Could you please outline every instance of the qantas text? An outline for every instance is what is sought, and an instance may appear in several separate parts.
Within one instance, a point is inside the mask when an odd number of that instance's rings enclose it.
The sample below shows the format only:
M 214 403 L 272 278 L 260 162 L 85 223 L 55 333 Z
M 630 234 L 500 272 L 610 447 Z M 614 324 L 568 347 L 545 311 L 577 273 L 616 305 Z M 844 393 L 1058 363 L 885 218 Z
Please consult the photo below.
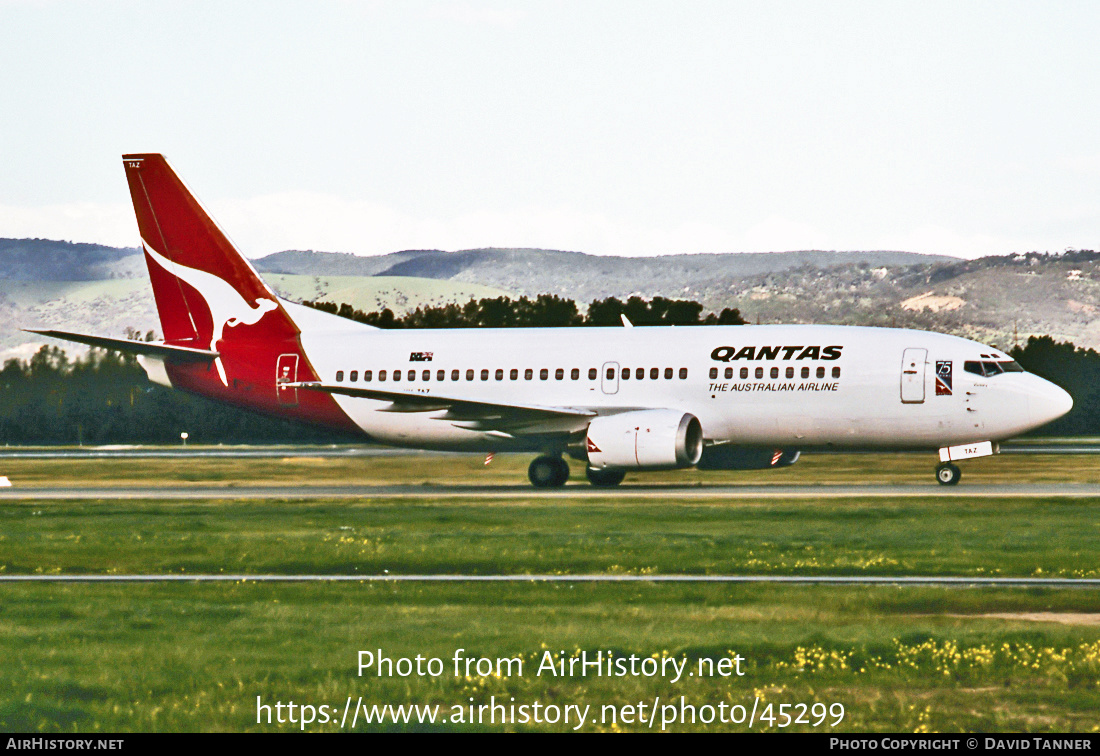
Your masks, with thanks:
M 843 346 L 832 346 L 746 346 L 739 349 L 732 346 L 721 346 L 714 349 L 710 355 L 713 360 L 725 362 L 740 360 L 774 360 L 778 359 L 787 360 L 821 360 L 832 361 L 840 358 Z

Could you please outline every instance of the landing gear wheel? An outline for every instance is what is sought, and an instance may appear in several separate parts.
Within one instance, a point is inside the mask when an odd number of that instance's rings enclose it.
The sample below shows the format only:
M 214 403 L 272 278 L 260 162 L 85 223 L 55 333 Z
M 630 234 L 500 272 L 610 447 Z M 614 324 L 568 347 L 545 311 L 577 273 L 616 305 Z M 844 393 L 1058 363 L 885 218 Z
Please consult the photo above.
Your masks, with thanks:
M 599 469 L 588 467 L 586 471 L 587 478 L 594 487 L 604 487 L 608 488 L 618 486 L 623 480 L 625 476 L 625 471 L 609 469 Z
M 528 471 L 529 480 L 537 488 L 554 488 L 563 486 L 569 477 L 569 467 L 567 462 L 560 457 L 543 455 L 536 458 L 530 465 Z
M 936 470 L 936 479 L 941 485 L 950 486 L 957 485 L 961 477 L 961 470 L 955 465 L 950 463 L 946 463 L 938 466 Z

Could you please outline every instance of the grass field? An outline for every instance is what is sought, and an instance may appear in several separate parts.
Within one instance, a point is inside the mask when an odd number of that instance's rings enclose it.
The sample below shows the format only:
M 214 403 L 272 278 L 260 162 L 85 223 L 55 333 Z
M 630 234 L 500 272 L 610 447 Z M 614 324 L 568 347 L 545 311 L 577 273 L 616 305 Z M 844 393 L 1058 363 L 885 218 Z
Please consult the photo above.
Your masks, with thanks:
M 346 702 L 440 705 L 443 717 L 456 705 L 500 703 L 592 706 L 583 730 L 650 729 L 647 724 L 599 721 L 604 708 L 650 702 L 725 705 L 844 704 L 840 731 L 1094 731 L 1100 720 L 1100 592 L 1089 590 L 609 583 L 421 584 L 392 583 L 236 584 L 0 584 L 0 729 L 8 731 L 158 731 L 299 729 L 299 725 L 257 723 L 256 703 L 296 702 L 342 710 Z M 930 485 L 928 498 L 764 500 L 710 499 L 541 499 L 521 493 L 508 499 L 432 499 L 430 485 L 455 482 L 518 483 L 528 460 L 503 454 L 486 470 L 480 458 L 411 455 L 352 459 L 4 461 L 2 471 L 18 485 L 336 483 L 425 482 L 424 496 L 408 500 L 237 500 L 228 486 L 223 500 L 45 501 L 0 502 L 0 569 L 5 573 L 480 573 L 998 575 L 1100 575 L 1096 499 L 948 499 Z M 928 482 L 930 460 L 920 455 L 810 456 L 784 472 L 662 475 L 659 480 L 763 483 Z M 664 678 L 535 675 L 543 652 L 602 652 L 679 660 L 743 658 L 744 676 Z M 1093 457 L 1010 457 L 981 460 L 965 468 L 966 481 L 1100 480 L 1100 460 Z M 440 657 L 446 673 L 435 677 L 357 676 L 357 654 L 362 648 L 393 657 Z M 469 656 L 521 658 L 524 675 L 453 675 L 450 658 L 459 647 Z M 568 723 L 472 724 L 450 720 L 433 724 L 357 724 L 355 729 L 573 729 Z M 668 729 L 749 730 L 748 723 L 676 723 Z M 813 730 L 809 724 L 786 726 L 755 720 L 752 730 Z M 314 722 L 309 731 L 335 731 L 338 724 Z
M 304 456 L 297 452 L 286 457 L 241 458 L 52 459 L 0 458 L 0 475 L 8 476 L 17 487 L 36 487 L 117 485 L 170 486 L 180 483 L 226 487 L 241 485 L 454 485 L 527 485 L 526 469 L 534 455 L 500 454 L 486 467 L 483 455 L 421 453 L 359 457 Z M 683 470 L 628 474 L 625 483 L 651 486 L 744 484 L 759 485 L 925 484 L 935 494 L 933 472 L 938 461 L 933 453 L 913 454 L 806 454 L 792 467 L 759 471 L 711 471 Z M 1015 455 L 1001 455 L 962 462 L 963 485 L 978 483 L 1073 482 L 1088 483 L 1100 481 L 1100 455 Z M 571 461 L 572 475 L 569 485 L 587 486 L 582 462 Z

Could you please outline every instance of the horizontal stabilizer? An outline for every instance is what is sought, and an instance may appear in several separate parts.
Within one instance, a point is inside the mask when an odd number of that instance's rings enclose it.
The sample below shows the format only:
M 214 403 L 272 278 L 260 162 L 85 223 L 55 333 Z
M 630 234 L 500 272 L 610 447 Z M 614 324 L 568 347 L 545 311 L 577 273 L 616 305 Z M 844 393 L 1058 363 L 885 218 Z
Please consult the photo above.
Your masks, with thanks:
M 126 353 L 166 358 L 176 361 L 197 362 L 211 362 L 220 355 L 217 351 L 180 346 L 169 345 L 162 342 L 147 342 L 51 330 L 22 329 L 28 332 Z

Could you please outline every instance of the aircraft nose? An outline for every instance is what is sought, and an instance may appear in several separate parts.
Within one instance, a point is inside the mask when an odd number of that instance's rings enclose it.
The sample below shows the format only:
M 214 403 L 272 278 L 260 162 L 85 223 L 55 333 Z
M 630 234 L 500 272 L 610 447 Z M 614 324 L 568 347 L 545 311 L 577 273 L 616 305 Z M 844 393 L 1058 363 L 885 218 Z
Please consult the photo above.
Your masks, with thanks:
M 1028 397 L 1029 410 L 1032 422 L 1038 425 L 1048 423 L 1061 417 L 1070 411 L 1073 406 L 1073 399 L 1065 390 L 1050 382 L 1040 379 L 1039 385 L 1033 388 Z

